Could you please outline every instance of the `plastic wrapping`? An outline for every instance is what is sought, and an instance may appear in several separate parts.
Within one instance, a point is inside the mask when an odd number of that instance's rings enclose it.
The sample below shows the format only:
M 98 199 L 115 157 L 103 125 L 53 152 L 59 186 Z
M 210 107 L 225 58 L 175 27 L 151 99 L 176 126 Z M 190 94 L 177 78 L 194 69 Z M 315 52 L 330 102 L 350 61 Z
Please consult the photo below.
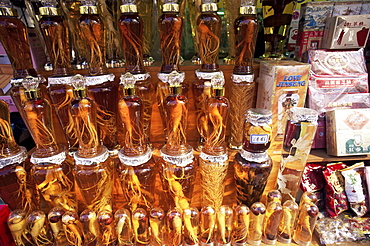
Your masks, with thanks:
M 303 173 L 300 185 L 300 189 L 304 192 L 312 192 L 316 194 L 318 198 L 318 200 L 317 204 L 319 208 L 323 208 L 324 206 L 324 194 L 325 180 L 322 172 L 324 167 L 323 165 L 315 163 L 307 163 L 307 164 Z

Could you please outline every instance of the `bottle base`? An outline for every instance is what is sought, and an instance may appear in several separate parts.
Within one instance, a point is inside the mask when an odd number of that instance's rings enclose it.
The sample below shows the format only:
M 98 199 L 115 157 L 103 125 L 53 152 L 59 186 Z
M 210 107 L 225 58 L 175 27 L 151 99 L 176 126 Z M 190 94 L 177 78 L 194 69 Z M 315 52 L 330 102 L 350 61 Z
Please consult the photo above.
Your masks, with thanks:
M 269 245 L 275 245 L 277 240 L 276 239 L 272 240 L 268 239 L 264 237 L 262 240 L 263 243 Z
M 282 243 L 286 244 L 290 244 L 292 241 L 292 240 L 290 237 L 289 239 L 278 236 L 278 239 L 277 240 Z
M 261 244 L 261 240 L 255 241 L 256 240 L 247 239 L 247 242 L 248 244 L 256 246 Z
M 298 239 L 294 239 L 293 237 L 294 242 L 301 246 L 309 246 L 311 242 L 312 241 L 310 241 L 306 242 L 308 241 L 303 241 Z

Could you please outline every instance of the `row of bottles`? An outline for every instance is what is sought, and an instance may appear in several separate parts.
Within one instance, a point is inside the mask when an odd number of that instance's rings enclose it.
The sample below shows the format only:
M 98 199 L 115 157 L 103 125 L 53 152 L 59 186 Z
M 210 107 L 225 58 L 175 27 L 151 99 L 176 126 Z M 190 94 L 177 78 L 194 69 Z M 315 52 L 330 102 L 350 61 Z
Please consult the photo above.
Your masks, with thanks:
M 288 244 L 294 241 L 300 245 L 309 245 L 312 239 L 314 226 L 318 215 L 317 198 L 313 193 L 307 192 L 303 194 L 299 206 L 294 200 L 288 200 L 281 205 L 281 194 L 276 190 L 268 192 L 266 205 L 260 202 L 253 203 L 250 208 L 245 205 L 238 205 L 234 209 L 226 205 L 222 205 L 217 209 L 211 206 L 205 206 L 199 210 L 193 206 L 185 209 L 173 208 L 166 212 L 161 208 L 137 208 L 133 210 L 119 209 L 114 212 L 107 210 L 103 210 L 97 213 L 93 210 L 89 209 L 82 211 L 79 216 L 76 212 L 67 211 L 60 207 L 53 207 L 47 215 L 41 210 L 36 210 L 28 214 L 23 210 L 13 210 L 8 219 L 8 226 L 17 245 L 75 245 L 79 246 L 86 245 L 167 245 L 171 246 L 186 245 L 258 245 L 262 242 L 269 245 L 274 245 L 277 241 Z

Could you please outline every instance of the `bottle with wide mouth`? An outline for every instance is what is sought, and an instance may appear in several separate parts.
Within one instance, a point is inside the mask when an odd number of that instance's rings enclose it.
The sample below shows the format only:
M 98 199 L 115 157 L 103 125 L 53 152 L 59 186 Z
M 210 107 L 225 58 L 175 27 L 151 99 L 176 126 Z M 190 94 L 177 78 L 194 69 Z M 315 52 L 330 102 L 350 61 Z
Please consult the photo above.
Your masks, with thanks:
M 27 151 L 25 147 L 20 146 L 16 143 L 14 138 L 10 120 L 10 116 L 8 104 L 0 99 L 0 197 L 8 205 L 11 210 L 21 209 L 28 213 L 38 208 L 39 203 L 35 196 L 35 187 L 29 174 L 30 168 Z
M 165 99 L 169 92 L 169 83 L 168 85 L 169 74 L 173 71 L 177 71 L 181 76 L 182 92 L 186 97 L 188 94 L 188 85 L 185 81 L 185 73 L 181 71 L 180 66 L 182 61 L 181 54 L 181 40 L 183 29 L 183 19 L 180 15 L 180 6 L 177 0 L 165 0 L 162 6 L 162 13 L 158 20 L 158 25 L 160 37 L 160 44 L 161 48 L 162 62 L 160 71 L 157 75 L 159 80 L 156 90 L 157 99 L 163 126 L 166 127 L 166 120 Z M 165 127 L 165 136 L 168 130 Z
M 23 80 L 23 86 L 25 89 L 25 93 L 27 100 L 24 104 L 23 108 L 29 128 L 29 130 L 36 144 L 36 148 L 31 157 L 32 168 L 31 173 L 36 183 L 36 188 L 41 197 L 41 206 L 46 214 L 52 207 L 60 206 L 69 211 L 74 211 L 77 209 L 74 185 L 74 177 L 72 173 L 72 162 L 67 155 L 67 151 L 66 147 L 57 143 L 54 132 L 51 113 L 51 106 L 48 100 L 42 98 L 38 87 L 40 79 L 29 76 Z
M 110 151 L 117 152 L 119 148 L 116 137 L 116 116 L 118 100 L 118 88 L 114 81 L 114 75 L 108 72 L 106 65 L 106 58 L 104 28 L 103 22 L 98 13 L 97 0 L 81 0 L 79 26 L 81 33 L 81 42 L 85 43 L 86 52 L 88 67 L 88 73 L 86 76 L 86 84 L 88 96 L 96 102 L 97 108 L 97 121 L 99 134 L 98 135 L 103 143 Z
M 186 142 L 186 131 L 188 110 L 187 105 L 188 100 L 182 93 L 181 81 L 180 74 L 174 70 L 169 77 L 170 92 L 166 99 L 167 124 L 168 134 L 167 143 L 161 148 L 161 157 L 158 161 L 158 164 L 163 185 L 163 188 L 169 199 L 168 203 L 169 207 L 177 207 L 181 209 L 185 209 L 189 207 L 189 204 L 192 193 L 195 174 L 196 159 L 194 157 L 192 147 Z
M 204 120 L 201 125 L 205 126 L 201 135 L 206 140 L 199 157 L 199 169 L 201 176 L 200 182 L 202 189 L 202 196 L 201 201 L 202 206 L 211 206 L 218 210 L 222 204 L 223 200 L 223 193 L 225 184 L 225 180 L 228 168 L 228 154 L 225 140 L 229 106 L 229 100 L 225 97 L 224 78 L 216 74 L 211 80 L 212 88 L 212 96 L 206 102 L 206 114 Z
M 124 96 L 119 101 L 118 109 L 119 115 L 119 125 L 121 129 L 118 130 L 120 144 L 122 147 L 118 154 L 120 161 L 118 165 L 118 175 L 125 199 L 124 206 L 130 206 L 132 211 L 139 207 L 146 209 L 152 208 L 154 202 L 155 166 L 155 161 L 152 155 L 152 151 L 145 139 L 143 124 L 144 112 L 144 105 L 141 99 L 136 94 L 135 78 L 131 73 L 127 73 L 121 77 L 121 82 L 123 89 Z
M 93 211 L 97 214 L 102 210 L 112 211 L 112 195 L 114 175 L 113 165 L 108 150 L 101 142 L 98 136 L 97 125 L 97 111 L 95 103 L 91 98 L 87 97 L 87 90 L 85 86 L 85 78 L 80 75 L 75 75 L 72 80 L 73 90 L 75 99 L 72 102 L 71 109 L 73 122 L 76 132 L 79 132 L 78 139 L 79 143 L 79 147 L 74 156 L 75 164 L 75 169 L 76 183 L 82 197 L 81 205 L 78 210 L 82 211 L 87 208 Z
M 267 153 L 267 151 L 270 145 L 272 134 L 272 116 L 271 111 L 264 109 L 259 109 L 253 108 L 248 110 L 244 127 L 244 141 L 243 148 L 235 156 L 234 168 L 235 172 L 234 174 L 236 189 L 236 195 L 237 203 L 246 205 L 249 207 L 254 203 L 260 201 L 262 195 L 272 168 L 272 161 L 270 157 Z
M 120 6 L 121 14 L 118 24 L 121 36 L 123 50 L 125 56 L 126 72 L 130 72 L 135 77 L 136 83 L 136 91 L 138 96 L 140 97 L 144 104 L 144 115 L 143 122 L 144 132 L 147 143 L 149 143 L 153 96 L 153 87 L 150 78 L 150 74 L 145 70 L 143 59 L 143 49 L 144 29 L 143 31 L 144 24 L 142 19 L 137 10 L 136 0 L 122 0 L 122 5 Z M 122 86 L 119 89 L 121 98 L 123 95 Z
M 253 62 L 255 47 L 259 24 L 257 20 L 257 10 L 255 4 L 255 0 L 243 0 L 239 9 L 239 15 L 235 20 L 234 24 L 235 38 L 235 47 L 236 51 L 235 64 L 232 76 L 232 82 L 230 85 L 230 132 L 229 147 L 233 149 L 241 149 L 243 142 L 243 130 L 242 132 L 245 117 L 245 113 L 248 109 L 253 108 L 256 94 L 256 84 L 254 81 Z
M 41 18 L 39 22 L 45 43 L 49 54 L 53 69 L 52 72 L 52 76 L 48 77 L 48 86 L 49 84 L 48 92 L 56 113 L 62 126 L 67 139 L 70 151 L 73 151 L 77 149 L 77 137 L 73 132 L 68 130 L 67 126 L 69 121 L 69 114 L 70 103 L 73 99 L 71 81 L 73 70 L 71 64 L 71 55 L 69 43 L 69 32 L 67 24 L 61 14 L 56 0 L 42 0 L 42 7 L 39 8 Z

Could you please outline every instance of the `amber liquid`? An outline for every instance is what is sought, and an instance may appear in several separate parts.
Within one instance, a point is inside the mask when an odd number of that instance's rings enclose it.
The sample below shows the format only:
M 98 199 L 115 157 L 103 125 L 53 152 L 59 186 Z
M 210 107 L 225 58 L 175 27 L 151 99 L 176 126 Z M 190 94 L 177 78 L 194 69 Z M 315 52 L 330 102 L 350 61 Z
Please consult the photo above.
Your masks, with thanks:
M 279 225 L 281 218 L 283 210 L 282 211 L 282 206 L 279 202 L 275 202 L 271 203 L 271 201 L 268 205 L 266 212 L 265 220 L 264 239 L 262 240 L 266 240 L 266 242 L 276 241 Z
M 183 24 L 183 20 L 178 13 L 172 13 L 168 12 L 161 15 L 158 21 L 158 25 L 160 34 L 160 40 L 162 56 L 162 60 L 161 73 L 169 73 L 173 71 L 179 71 L 181 56 L 180 52 L 181 50 L 181 41 Z
M 0 101 L 0 133 L 1 131 L 0 138 L 0 158 L 7 157 L 9 157 L 19 152 L 21 150 L 20 149 L 14 138 L 12 128 L 11 129 L 10 114 L 8 104 L 1 100 Z
M 118 89 L 115 83 L 108 80 L 107 82 L 100 84 L 87 87 L 88 95 L 91 98 L 96 102 L 97 106 L 97 112 L 98 116 L 97 119 L 98 125 L 99 135 L 102 140 L 103 144 L 110 150 L 117 148 L 117 141 L 116 116 L 118 101 L 118 95 L 117 91 Z
M 235 20 L 234 27 L 235 37 L 236 41 L 235 45 L 236 51 L 236 55 L 235 64 L 233 72 L 235 74 L 242 75 L 253 74 L 253 67 L 252 67 L 254 55 L 256 41 L 258 33 L 258 24 L 257 19 L 255 15 L 241 15 Z
M 155 170 L 156 168 L 155 161 L 153 157 L 148 161 L 140 165 L 136 166 L 128 166 L 123 163 L 119 164 L 119 169 L 118 167 L 120 182 L 121 180 L 121 186 L 125 197 L 125 201 L 124 206 L 128 208 L 128 205 L 140 207 L 146 209 L 151 208 L 154 202 L 154 190 L 156 174 Z M 137 180 L 132 176 L 136 176 L 139 183 L 137 183 L 133 180 Z M 131 209 L 133 210 L 137 208 Z
M 92 210 L 97 213 L 101 210 L 108 207 L 112 208 L 112 199 L 113 179 L 114 181 L 113 172 L 110 166 L 112 161 L 108 158 L 104 163 L 99 163 L 95 165 L 76 165 L 75 169 L 76 183 L 82 196 L 83 205 L 78 207 L 80 212 L 87 208 Z
M 272 168 L 272 162 L 270 157 L 265 161 L 261 163 L 250 161 L 245 160 L 238 152 L 235 156 L 235 161 L 234 165 L 235 173 L 234 175 L 236 187 L 236 195 L 237 203 L 246 205 L 249 207 L 255 202 L 260 201 L 262 195 Z
M 48 52 L 53 65 L 53 76 L 59 77 L 64 76 L 68 76 L 73 74 L 72 68 L 70 64 L 71 60 L 71 55 L 69 47 L 69 34 L 67 28 L 67 26 L 63 20 L 63 17 L 59 16 L 43 16 L 40 20 L 40 24 L 43 36 L 44 37 Z
M 145 73 L 145 70 L 143 62 L 143 34 L 144 36 L 143 23 L 142 18 L 136 13 L 125 13 L 121 15 L 118 23 L 121 35 L 123 50 L 124 50 L 126 66 L 126 72 L 130 72 L 134 74 L 140 74 Z
M 214 72 L 219 70 L 218 60 L 220 43 L 221 27 L 222 22 L 220 17 L 215 13 L 201 13 L 197 20 L 197 29 L 198 41 L 199 53 L 202 65 L 201 66 L 201 70 L 204 72 Z
M 168 202 L 162 204 L 166 206 L 165 211 L 179 205 L 174 201 L 178 201 L 179 196 L 170 190 L 170 185 L 173 185 L 173 181 L 178 182 L 182 187 L 181 191 L 185 197 L 181 197 L 187 200 L 186 201 L 190 203 L 191 197 L 192 197 L 193 187 L 196 171 L 196 161 L 195 159 L 189 164 L 183 167 L 172 164 L 160 158 L 158 161 L 158 165 L 161 179 L 162 180 L 163 190 L 168 201 Z
M 31 175 L 33 176 L 36 183 L 36 188 L 41 197 L 41 208 L 43 212 L 48 213 L 50 209 L 54 207 L 59 206 L 63 207 L 66 211 L 75 211 L 77 208 L 75 191 L 74 184 L 74 177 L 72 171 L 71 165 L 64 161 L 61 165 L 57 164 L 41 164 L 33 165 L 31 171 Z

